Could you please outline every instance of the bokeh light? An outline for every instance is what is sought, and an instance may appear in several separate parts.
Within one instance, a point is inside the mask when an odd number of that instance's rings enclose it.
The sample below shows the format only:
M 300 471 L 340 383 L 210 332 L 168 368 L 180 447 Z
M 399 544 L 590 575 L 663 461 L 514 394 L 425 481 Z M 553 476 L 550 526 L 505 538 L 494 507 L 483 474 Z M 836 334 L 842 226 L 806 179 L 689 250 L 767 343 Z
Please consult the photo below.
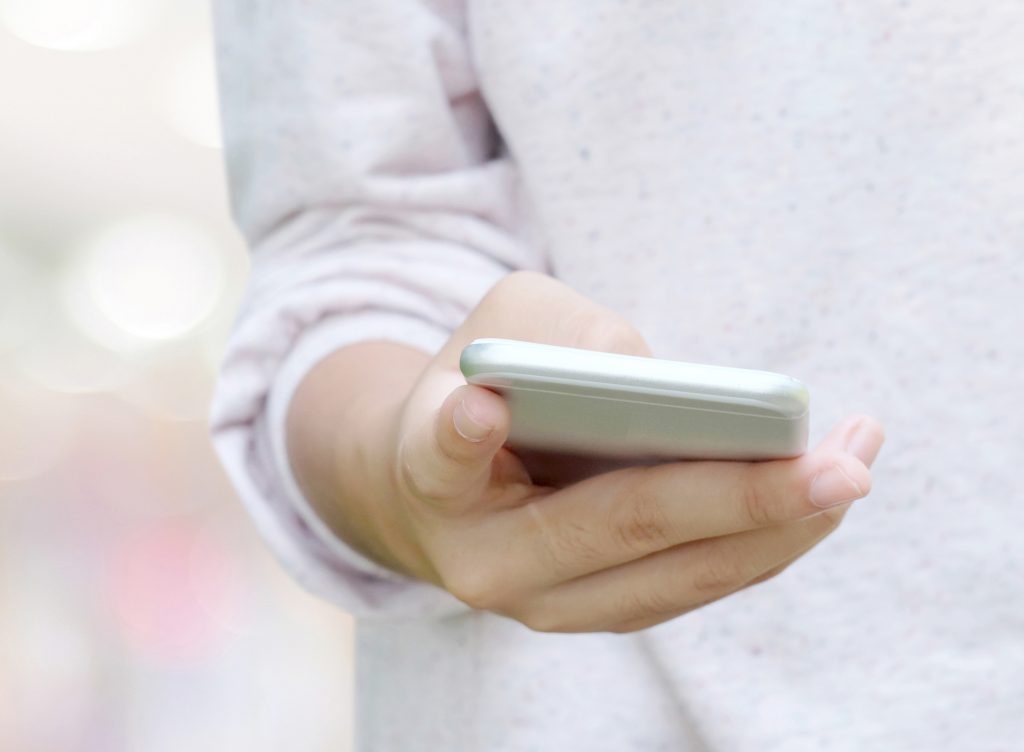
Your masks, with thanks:
M 160 19 L 165 7 L 164 0 L 0 0 L 0 21 L 15 35 L 29 43 L 50 49 L 86 51 L 109 49 L 131 43 L 152 29 Z
M 116 349 L 183 336 L 198 326 L 213 310 L 224 287 L 224 255 L 214 238 L 195 221 L 169 214 L 151 213 L 124 220 L 97 233 L 84 244 L 66 279 L 65 300 L 73 320 L 86 333 L 107 346 Z
M 115 622 L 128 646 L 157 662 L 190 663 L 203 658 L 221 642 L 225 634 L 212 614 L 218 610 L 229 610 L 237 580 L 226 552 L 208 537 L 197 538 L 194 530 L 181 523 L 164 523 L 123 542 L 116 548 L 109 564 L 107 590 Z
M 249 261 L 242 238 L 231 224 L 219 143 L 209 4 L 196 0 L 0 0 L 0 87 L 5 93 L 0 126 L 0 547 L 0 748 L 1 752 L 217 749 L 351 749 L 352 618 L 305 592 L 283 571 L 259 536 L 213 451 L 206 419 L 214 377 L 244 289 Z
M 221 136 L 213 49 L 208 40 L 204 39 L 189 44 L 169 57 L 156 79 L 154 89 L 154 106 L 160 111 L 177 133 L 191 142 L 208 148 L 221 148 Z

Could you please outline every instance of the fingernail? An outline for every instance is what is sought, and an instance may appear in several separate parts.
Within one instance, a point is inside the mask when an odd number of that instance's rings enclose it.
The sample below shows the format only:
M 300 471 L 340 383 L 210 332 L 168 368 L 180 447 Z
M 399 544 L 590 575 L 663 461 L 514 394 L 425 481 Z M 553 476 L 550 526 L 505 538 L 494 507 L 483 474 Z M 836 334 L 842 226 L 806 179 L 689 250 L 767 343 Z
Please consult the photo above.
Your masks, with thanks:
M 846 450 L 860 459 L 866 466 L 870 467 L 877 455 L 884 440 L 876 431 L 872 430 L 866 420 L 858 428 L 848 441 L 846 446 Z
M 453 419 L 456 430 L 462 437 L 472 442 L 480 442 L 486 439 L 491 433 L 494 427 L 486 424 L 473 414 L 465 399 L 464 399 L 454 408 Z
M 834 465 L 816 475 L 811 484 L 810 495 L 812 503 L 821 508 L 826 508 L 853 501 L 864 496 L 863 491 L 842 469 L 839 465 Z

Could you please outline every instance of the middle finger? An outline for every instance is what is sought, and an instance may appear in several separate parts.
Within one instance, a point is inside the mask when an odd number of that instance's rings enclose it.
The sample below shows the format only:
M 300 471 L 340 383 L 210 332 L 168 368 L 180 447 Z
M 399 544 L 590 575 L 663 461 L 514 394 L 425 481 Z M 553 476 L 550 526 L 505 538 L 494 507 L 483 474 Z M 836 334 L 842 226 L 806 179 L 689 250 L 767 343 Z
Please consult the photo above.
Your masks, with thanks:
M 843 502 L 864 496 L 870 488 L 870 472 L 859 459 L 841 449 L 860 421 L 855 418 L 840 423 L 813 452 L 791 459 L 762 462 L 706 461 L 673 462 L 651 467 L 631 467 L 592 477 L 533 501 L 514 512 L 526 530 L 519 536 L 531 548 L 521 562 L 531 570 L 525 576 L 537 585 L 550 585 L 634 560 L 680 544 L 785 523 L 819 513 L 826 506 L 819 492 L 828 473 L 836 480 L 831 501 Z

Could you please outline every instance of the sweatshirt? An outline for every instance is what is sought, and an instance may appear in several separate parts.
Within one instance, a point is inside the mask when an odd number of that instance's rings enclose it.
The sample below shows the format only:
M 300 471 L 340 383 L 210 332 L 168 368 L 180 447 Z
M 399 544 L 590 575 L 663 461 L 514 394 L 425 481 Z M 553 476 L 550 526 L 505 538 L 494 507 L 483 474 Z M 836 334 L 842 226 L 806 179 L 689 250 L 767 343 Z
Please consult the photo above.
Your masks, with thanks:
M 215 21 L 221 105 L 232 212 L 252 251 L 251 277 L 227 346 L 210 414 L 214 443 L 240 497 L 279 561 L 303 586 L 356 616 L 356 750 L 378 752 L 616 751 L 781 752 L 892 750 L 1005 752 L 1024 749 L 1024 518 L 1021 378 L 1024 349 L 1024 3 L 896 0 L 684 3 L 667 0 L 216 0 Z M 509 618 L 471 608 L 439 588 L 381 568 L 332 535 L 299 491 L 286 456 L 284 421 L 295 387 L 321 358 L 351 343 L 385 338 L 434 354 L 494 282 L 518 268 L 545 272 L 625 317 L 641 331 L 658 358 L 785 372 L 810 387 L 810 444 L 850 411 L 872 413 L 886 426 L 887 442 L 873 468 L 873 492 L 854 505 L 837 531 L 779 576 L 660 625 L 633 633 L 538 633 Z

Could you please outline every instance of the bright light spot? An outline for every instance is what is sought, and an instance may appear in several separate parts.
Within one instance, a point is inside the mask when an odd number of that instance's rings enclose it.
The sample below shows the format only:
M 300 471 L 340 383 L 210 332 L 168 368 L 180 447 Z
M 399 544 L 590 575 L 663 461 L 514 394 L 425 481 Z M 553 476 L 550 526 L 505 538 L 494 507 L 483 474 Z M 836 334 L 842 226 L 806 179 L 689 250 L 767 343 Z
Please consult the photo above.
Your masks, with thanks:
M 164 0 L 0 0 L 0 21 L 16 36 L 31 44 L 51 49 L 85 51 L 115 48 L 135 41 L 155 26 L 160 19 L 164 8 Z
M 224 255 L 214 239 L 196 224 L 178 217 L 152 213 L 122 222 L 103 231 L 86 244 L 65 286 L 65 301 L 76 324 L 99 342 L 115 349 L 124 349 L 132 345 L 181 337 L 200 325 L 212 312 L 222 292 L 224 283 Z
M 189 663 L 206 658 L 223 640 L 225 633 L 211 616 L 211 611 L 231 607 L 226 604 L 235 598 L 236 577 L 230 556 L 211 539 L 197 539 L 193 531 L 182 525 L 171 524 L 159 526 L 120 544 L 114 553 L 108 573 L 107 592 L 115 621 L 127 643 L 141 653 L 160 662 Z M 200 580 L 204 582 L 202 593 L 196 591 L 195 583 Z
M 222 144 L 217 94 L 216 73 L 212 41 L 208 38 L 183 49 L 169 59 L 165 68 L 159 76 L 155 91 L 155 105 L 164 115 L 176 131 L 185 138 L 197 144 L 212 148 L 220 148 Z

